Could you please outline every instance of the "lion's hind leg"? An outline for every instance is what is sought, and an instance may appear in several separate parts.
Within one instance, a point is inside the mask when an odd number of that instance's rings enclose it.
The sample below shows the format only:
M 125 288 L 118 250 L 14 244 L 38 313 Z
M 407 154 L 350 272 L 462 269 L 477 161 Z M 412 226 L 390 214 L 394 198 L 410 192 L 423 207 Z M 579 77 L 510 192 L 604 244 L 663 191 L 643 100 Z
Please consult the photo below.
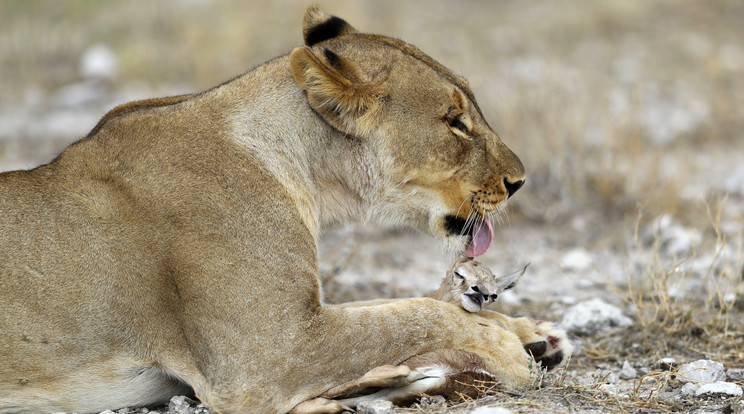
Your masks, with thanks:
M 320 397 L 302 402 L 290 410 L 288 414 L 334 414 L 342 412 L 345 410 L 350 410 L 352 407 L 346 407 L 336 401 Z
M 356 403 L 347 400 L 345 405 L 343 399 L 346 396 L 353 395 L 359 393 L 363 393 L 365 389 L 378 388 L 387 389 L 405 386 L 411 382 L 408 378 L 411 373 L 411 369 L 404 365 L 395 366 L 391 365 L 384 365 L 373 368 L 362 376 L 335 387 L 323 393 L 320 397 L 305 401 L 294 407 L 289 414 L 329 414 L 341 412 L 356 407 Z M 341 400 L 333 400 L 336 398 L 341 398 Z M 352 406 L 347 405 L 350 402 Z
M 316 414 L 335 413 L 355 408 L 363 402 L 377 400 L 386 400 L 398 405 L 409 405 L 425 394 L 442 396 L 449 399 L 458 398 L 463 396 L 476 397 L 480 391 L 479 385 L 486 381 L 495 381 L 494 376 L 485 371 L 485 365 L 482 359 L 473 353 L 461 350 L 441 349 L 412 357 L 397 366 L 385 365 L 374 368 L 360 377 L 331 389 L 317 398 L 306 401 L 296 406 L 290 413 L 295 414 Z

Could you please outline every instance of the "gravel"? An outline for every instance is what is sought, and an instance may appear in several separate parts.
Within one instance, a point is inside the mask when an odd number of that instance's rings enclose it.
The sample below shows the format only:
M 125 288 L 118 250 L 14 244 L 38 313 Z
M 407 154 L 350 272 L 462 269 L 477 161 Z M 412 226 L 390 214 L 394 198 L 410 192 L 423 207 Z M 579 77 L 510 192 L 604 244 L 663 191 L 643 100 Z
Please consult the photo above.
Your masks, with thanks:
M 621 309 L 615 306 L 609 304 L 599 298 L 595 298 L 590 300 L 579 303 L 569 308 L 566 312 L 561 323 L 562 327 L 570 332 L 579 334 L 590 335 L 609 331 L 616 328 L 626 327 L 633 323 L 633 320 L 623 314 Z

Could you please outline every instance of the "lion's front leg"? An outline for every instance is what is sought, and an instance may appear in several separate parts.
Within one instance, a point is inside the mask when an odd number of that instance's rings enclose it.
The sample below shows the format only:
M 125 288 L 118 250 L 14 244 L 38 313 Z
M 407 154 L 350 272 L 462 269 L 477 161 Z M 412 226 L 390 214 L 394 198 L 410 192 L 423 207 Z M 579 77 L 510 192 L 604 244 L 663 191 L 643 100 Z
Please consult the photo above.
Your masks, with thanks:
M 565 331 L 557 327 L 554 323 L 525 317 L 513 318 L 494 311 L 483 310 L 478 314 L 488 319 L 495 321 L 505 329 L 517 335 L 526 351 L 544 368 L 552 370 L 564 365 L 571 355 L 573 350 Z
M 326 386 L 335 385 L 317 398 L 305 401 L 293 408 L 292 413 L 313 414 L 342 412 L 346 406 L 355 407 L 358 403 L 372 399 L 384 399 L 397 404 L 405 404 L 421 393 L 430 393 L 452 397 L 472 388 L 472 380 L 479 380 L 481 376 L 500 381 L 507 385 L 517 387 L 526 385 L 530 381 L 529 357 L 520 338 L 509 329 L 504 329 L 506 319 L 488 319 L 476 314 L 466 312 L 458 306 L 429 299 L 409 299 L 369 305 L 359 303 L 326 307 L 327 316 L 344 327 L 326 331 L 322 342 L 336 350 L 330 373 L 320 377 L 328 381 Z M 367 369 L 364 374 L 348 381 L 344 378 L 360 369 Z M 371 395 L 365 392 L 355 394 L 362 389 L 372 391 Z M 326 364 L 320 364 L 319 368 L 325 368 Z
M 225 413 L 254 412 L 286 412 L 303 402 L 322 395 L 329 390 L 360 377 L 376 367 L 401 364 L 415 356 L 443 349 L 462 350 L 478 356 L 482 369 L 508 386 L 521 387 L 530 382 L 529 356 L 516 334 L 501 327 L 499 322 L 470 313 L 455 305 L 427 298 L 418 298 L 368 306 L 323 306 L 315 312 L 308 312 L 296 319 L 265 318 L 261 328 L 281 333 L 273 338 L 302 338 L 301 341 L 276 341 L 266 335 L 251 335 L 251 331 L 231 340 L 220 358 L 205 359 L 203 365 L 210 374 L 209 381 L 199 385 L 191 380 L 199 397 L 212 408 Z M 296 412 L 332 412 L 340 407 L 332 402 L 317 400 L 297 407 Z M 213 340 L 214 336 L 205 336 L 202 342 Z
M 483 359 L 486 370 L 508 386 L 520 387 L 530 383 L 529 356 L 525 350 L 519 337 L 509 329 L 504 329 L 500 323 L 465 311 L 458 306 L 427 298 L 419 298 L 393 301 L 389 303 L 371 306 L 333 306 L 326 308 L 330 318 L 340 325 L 333 336 L 325 340 L 330 343 L 349 345 L 354 344 L 354 351 L 345 355 L 353 365 L 348 367 L 348 373 L 363 368 L 359 375 L 376 366 L 391 364 L 395 365 L 416 355 L 440 349 L 458 349 L 474 353 Z M 340 359 L 336 359 L 338 370 Z

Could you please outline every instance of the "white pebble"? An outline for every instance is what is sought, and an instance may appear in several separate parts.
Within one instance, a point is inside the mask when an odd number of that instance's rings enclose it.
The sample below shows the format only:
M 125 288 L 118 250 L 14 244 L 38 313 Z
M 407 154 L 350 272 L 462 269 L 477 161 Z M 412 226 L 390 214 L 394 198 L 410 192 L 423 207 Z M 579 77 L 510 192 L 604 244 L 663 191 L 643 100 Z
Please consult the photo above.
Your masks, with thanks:
M 619 308 L 609 304 L 598 298 L 595 298 L 590 300 L 579 303 L 569 308 L 564 315 L 561 325 L 567 330 L 573 332 L 587 334 L 594 334 L 600 332 L 605 332 L 617 327 L 624 327 L 632 324 L 632 320 L 623 314 Z
M 708 360 L 699 360 L 694 362 L 682 365 L 678 371 L 678 376 L 681 382 L 693 382 L 701 385 L 707 383 L 712 383 L 725 380 L 726 376 L 723 365 L 717 362 Z
M 742 389 L 739 385 L 732 383 L 721 381 L 717 382 L 702 384 L 695 393 L 696 396 L 713 395 L 719 394 L 736 397 L 744 395 Z
M 85 77 L 104 78 L 113 78 L 116 74 L 118 70 L 118 60 L 110 48 L 104 45 L 98 44 L 87 48 L 80 60 L 79 68 L 81 75 Z
M 744 369 L 728 369 L 726 373 L 727 379 L 731 380 L 732 381 L 740 381 L 744 380 Z
M 619 373 L 619 377 L 624 380 L 635 379 L 637 376 L 637 371 L 630 365 L 628 361 L 624 361 L 624 362 L 621 369 Z
M 575 298 L 571 296 L 563 296 L 561 299 L 561 303 L 564 305 L 573 305 L 577 303 L 576 298 Z
M 695 394 L 700 387 L 699 385 L 692 383 L 686 383 L 681 389 L 681 393 L 686 396 L 690 396 L 695 395 Z
M 394 412 L 393 406 L 392 402 L 384 400 L 374 400 L 360 403 L 357 407 L 356 412 L 359 414 L 393 414 Z
M 591 265 L 593 261 L 591 255 L 584 249 L 577 248 L 572 250 L 571 250 L 564 255 L 561 260 L 561 264 L 562 268 L 568 271 L 579 272 L 587 270 Z
M 507 408 L 503 407 L 493 406 L 482 406 L 484 407 L 479 407 L 470 412 L 470 414 L 512 414 L 513 412 Z

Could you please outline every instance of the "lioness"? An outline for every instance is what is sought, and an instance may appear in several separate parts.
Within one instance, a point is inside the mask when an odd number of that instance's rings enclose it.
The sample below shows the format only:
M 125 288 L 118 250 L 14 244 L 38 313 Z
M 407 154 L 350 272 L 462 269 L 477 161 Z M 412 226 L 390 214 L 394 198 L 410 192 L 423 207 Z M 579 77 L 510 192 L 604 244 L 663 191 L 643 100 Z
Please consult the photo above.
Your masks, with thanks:
M 497 277 L 483 264 L 471 258 L 459 256 L 445 275 L 438 289 L 427 296 L 428 297 L 452 303 L 460 306 L 469 312 L 478 312 L 484 307 L 489 305 L 495 301 L 499 294 L 514 287 L 519 279 L 524 273 L 526 266 L 522 271 L 503 276 Z
M 451 250 L 474 256 L 484 253 L 494 238 L 489 217 L 524 183 L 524 167 L 487 124 L 466 81 L 414 47 L 391 37 L 359 33 L 343 20 L 311 7 L 305 15 L 303 30 L 305 45 L 212 89 L 197 94 L 132 103 L 112 110 L 87 137 L 73 144 L 46 166 L 0 174 L 0 413 L 68 411 L 82 413 L 165 402 L 173 394 L 192 389 L 205 404 L 221 413 L 285 412 L 305 400 L 385 364 L 397 364 L 416 355 L 439 349 L 463 350 L 478 356 L 491 374 L 514 387 L 529 382 L 528 350 L 545 349 L 549 341 L 530 320 L 470 314 L 451 304 L 427 298 L 404 300 L 376 306 L 328 306 L 321 303 L 316 242 L 320 230 L 336 224 L 362 220 L 408 225 L 439 239 Z

